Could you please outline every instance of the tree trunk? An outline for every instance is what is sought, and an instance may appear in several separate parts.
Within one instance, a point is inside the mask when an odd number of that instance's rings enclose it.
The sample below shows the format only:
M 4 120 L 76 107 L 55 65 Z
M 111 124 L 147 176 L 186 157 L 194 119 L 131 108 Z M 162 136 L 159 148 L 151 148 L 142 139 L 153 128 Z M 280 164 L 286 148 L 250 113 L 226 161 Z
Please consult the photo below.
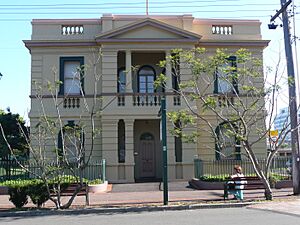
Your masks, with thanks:
M 265 188 L 265 194 L 266 200 L 272 200 L 272 190 L 270 186 L 269 179 L 268 181 L 267 176 L 262 169 L 251 147 L 247 141 L 244 141 L 243 144 L 246 151 L 251 161 L 255 171 L 258 177 L 259 177 L 263 184 Z

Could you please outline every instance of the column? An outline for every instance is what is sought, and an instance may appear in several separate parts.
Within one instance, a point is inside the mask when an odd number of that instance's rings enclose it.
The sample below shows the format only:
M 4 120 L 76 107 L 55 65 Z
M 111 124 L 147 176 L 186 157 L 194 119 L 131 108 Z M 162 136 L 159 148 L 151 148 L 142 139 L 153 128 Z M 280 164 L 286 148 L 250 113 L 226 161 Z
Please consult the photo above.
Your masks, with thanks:
M 134 119 L 124 119 L 125 125 L 125 148 L 126 154 L 125 163 L 126 167 L 125 168 L 125 177 L 127 182 L 134 182 L 134 158 Z
M 130 50 L 126 50 L 126 69 L 125 69 L 127 74 L 126 75 L 126 92 L 131 93 L 133 92 L 132 87 L 132 65 L 131 52 Z
M 125 143 L 126 155 L 125 162 L 128 163 L 134 163 L 134 127 L 134 119 L 124 119 L 125 125 Z
M 117 152 L 118 146 L 118 136 L 117 138 L 118 130 L 118 120 L 111 119 L 107 118 L 103 118 L 102 121 L 102 157 L 107 160 L 106 161 L 106 173 L 107 178 L 110 182 L 114 182 L 118 181 L 118 156 Z

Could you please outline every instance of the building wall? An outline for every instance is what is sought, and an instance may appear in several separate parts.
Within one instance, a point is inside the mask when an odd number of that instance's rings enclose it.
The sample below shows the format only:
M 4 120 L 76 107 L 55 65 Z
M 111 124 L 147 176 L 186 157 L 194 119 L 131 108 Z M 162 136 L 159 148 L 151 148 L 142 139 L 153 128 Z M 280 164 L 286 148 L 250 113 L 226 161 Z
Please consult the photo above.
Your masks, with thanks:
M 175 16 L 151 16 L 151 19 L 165 23 L 162 27 L 149 25 L 135 28 L 129 32 L 122 32 L 109 42 L 104 37 L 121 28 L 148 19 L 144 16 L 117 16 L 106 14 L 100 19 L 56 20 L 32 20 L 32 39 L 24 42 L 30 50 L 32 62 L 31 78 L 32 82 L 31 95 L 31 107 L 30 116 L 33 134 L 34 127 L 39 121 L 41 115 L 45 112 L 49 118 L 58 118 L 57 110 L 53 105 L 51 94 L 57 92 L 49 90 L 49 83 L 54 84 L 59 78 L 59 57 L 82 56 L 86 65 L 84 77 L 84 84 L 85 98 L 78 96 L 58 96 L 58 108 L 64 125 L 69 121 L 86 126 L 86 147 L 91 147 L 91 134 L 90 117 L 93 106 L 96 114 L 95 125 L 101 131 L 95 140 L 93 159 L 105 158 L 107 162 L 107 176 L 110 182 L 135 182 L 135 165 L 134 152 L 137 134 L 141 129 L 142 125 L 135 127 L 136 121 L 158 121 L 158 112 L 161 105 L 137 106 L 133 104 L 133 94 L 137 91 L 136 82 L 136 72 L 130 67 L 148 64 L 152 65 L 159 74 L 162 70 L 157 66 L 158 62 L 170 54 L 170 50 L 180 48 L 188 50 L 197 47 L 206 47 L 210 55 L 216 48 L 223 47 L 235 50 L 241 47 L 249 47 L 257 56 L 262 57 L 262 51 L 268 42 L 261 40 L 260 27 L 260 22 L 255 20 L 215 20 L 195 19 L 191 15 Z M 193 178 L 193 158 L 198 157 L 205 159 L 215 158 L 214 141 L 207 132 L 201 130 L 197 143 L 183 143 L 183 153 L 182 162 L 175 162 L 174 137 L 168 132 L 168 142 L 169 176 L 170 180 Z M 127 78 L 130 82 L 126 88 L 125 105 L 120 106 L 116 95 L 117 91 L 117 71 L 120 66 L 125 66 L 128 71 Z M 126 147 L 126 156 L 125 163 L 118 163 L 118 122 L 122 118 L 125 123 Z M 182 99 L 180 105 L 173 105 L 173 95 L 167 95 L 167 110 L 177 111 L 188 107 Z M 182 62 L 180 72 L 182 82 L 191 80 L 191 70 Z M 254 149 L 261 155 L 265 155 L 265 143 L 261 140 Z M 64 107 L 64 101 L 71 101 L 78 98 L 80 103 L 78 107 Z M 230 29 L 230 34 L 212 33 L 213 27 Z M 194 35 L 199 35 L 199 41 L 192 41 L 188 38 L 179 40 L 180 42 L 173 41 L 183 36 Z M 159 166 L 161 158 L 158 157 L 156 165 L 156 177 L 160 178 L 160 170 Z M 216 126 L 216 118 L 209 113 L 205 116 Z M 122 50 L 126 58 L 118 61 L 118 54 Z M 168 42 L 159 42 L 154 40 L 159 37 L 168 39 Z M 185 132 L 191 133 L 198 129 L 190 126 Z M 46 145 L 50 153 L 53 148 L 53 142 Z M 173 125 L 168 121 L 168 130 L 172 129 Z M 159 143 L 157 143 L 156 154 L 159 155 Z M 198 130 L 204 125 L 199 121 Z M 138 39 L 153 39 L 144 42 Z M 182 33 L 181 29 L 193 33 Z M 42 95 L 42 100 L 38 98 L 37 94 Z M 171 85 L 170 78 L 166 84 Z M 112 40 L 117 37 L 119 41 Z M 196 107 L 195 102 L 191 107 Z M 96 94 L 96 100 L 92 97 Z

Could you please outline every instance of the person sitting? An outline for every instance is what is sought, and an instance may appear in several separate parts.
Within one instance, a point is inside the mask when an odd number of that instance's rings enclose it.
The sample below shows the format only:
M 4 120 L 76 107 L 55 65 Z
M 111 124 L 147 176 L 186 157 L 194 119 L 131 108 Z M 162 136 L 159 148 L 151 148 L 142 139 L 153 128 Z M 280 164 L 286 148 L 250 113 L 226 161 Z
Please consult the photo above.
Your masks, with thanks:
M 229 194 L 233 194 L 234 195 L 234 199 L 243 200 L 243 193 L 244 185 L 241 184 L 244 184 L 248 181 L 239 180 L 238 178 L 244 177 L 243 172 L 242 174 L 242 169 L 240 165 L 235 165 L 234 168 L 235 173 L 229 177 L 234 180 L 236 179 L 236 181 L 234 181 L 234 184 L 232 181 L 227 184 L 229 184 L 229 188 L 231 185 L 231 184 L 234 185 L 234 188 L 230 190 L 230 187 L 228 191 Z M 236 185 L 237 184 L 239 185 Z

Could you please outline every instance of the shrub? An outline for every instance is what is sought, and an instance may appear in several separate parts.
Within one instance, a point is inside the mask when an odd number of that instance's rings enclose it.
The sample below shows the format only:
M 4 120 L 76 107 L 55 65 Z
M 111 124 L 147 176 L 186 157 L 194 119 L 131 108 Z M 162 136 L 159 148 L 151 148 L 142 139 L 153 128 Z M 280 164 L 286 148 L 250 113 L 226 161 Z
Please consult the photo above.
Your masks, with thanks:
M 103 183 L 101 179 L 93 179 L 95 180 L 88 181 L 88 184 L 92 185 L 101 184 Z
M 226 175 L 204 175 L 200 177 L 200 180 L 208 182 L 225 182 L 228 178 L 230 176 Z
M 28 191 L 28 195 L 29 195 L 32 202 L 39 208 L 43 205 L 42 204 L 46 202 L 49 198 L 48 191 L 47 193 L 46 185 L 39 180 L 34 180 L 30 186 L 29 184 Z
M 27 193 L 28 187 L 28 183 L 23 183 L 19 184 L 20 183 L 9 186 L 9 190 L 8 190 L 10 197 L 9 196 L 9 201 L 10 201 L 14 204 L 16 208 L 21 208 L 28 203 L 28 198 Z

